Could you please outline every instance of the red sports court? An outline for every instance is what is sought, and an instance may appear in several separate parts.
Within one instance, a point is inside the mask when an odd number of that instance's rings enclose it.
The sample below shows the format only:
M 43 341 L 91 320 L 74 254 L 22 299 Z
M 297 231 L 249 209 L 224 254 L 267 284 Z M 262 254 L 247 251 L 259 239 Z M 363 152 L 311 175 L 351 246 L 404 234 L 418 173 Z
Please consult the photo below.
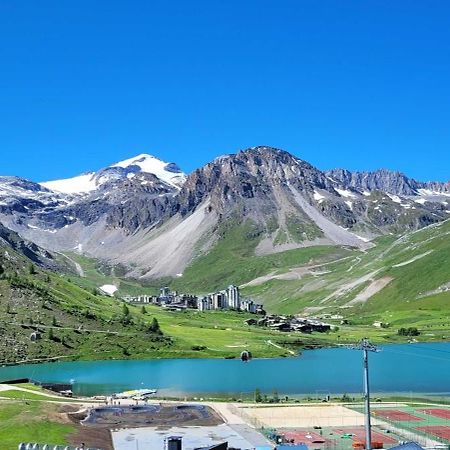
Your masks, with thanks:
M 296 444 L 298 443 L 302 443 L 309 444 L 307 443 L 323 444 L 328 441 L 322 436 L 315 432 L 303 431 L 288 431 L 280 433 L 287 441 L 292 441 Z
M 423 409 L 419 410 L 419 412 L 443 419 L 450 419 L 450 410 L 446 409 L 433 408 L 429 408 L 427 409 Z
M 446 440 L 450 441 L 450 426 L 423 426 L 421 427 L 417 427 L 417 430 L 419 430 Z
M 352 427 L 348 428 L 346 427 L 344 428 L 334 429 L 334 432 L 338 434 L 353 434 L 355 439 L 359 441 L 365 441 L 365 429 L 362 427 Z M 372 438 L 372 441 L 376 442 L 380 442 L 384 444 L 393 444 L 397 443 L 397 440 L 378 431 L 372 430 L 371 434 Z
M 382 409 L 384 410 L 379 409 L 381 410 L 376 410 L 374 411 L 374 415 L 391 420 L 396 421 L 422 421 L 423 419 L 421 418 L 400 410 L 394 409 Z

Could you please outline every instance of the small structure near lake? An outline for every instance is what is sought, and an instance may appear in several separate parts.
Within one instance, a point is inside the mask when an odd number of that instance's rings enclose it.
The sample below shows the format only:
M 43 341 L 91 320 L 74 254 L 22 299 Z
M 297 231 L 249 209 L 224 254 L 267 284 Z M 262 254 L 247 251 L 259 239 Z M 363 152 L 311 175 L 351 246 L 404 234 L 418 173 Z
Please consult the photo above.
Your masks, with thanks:
M 249 325 L 261 326 L 280 331 L 289 332 L 300 332 L 304 333 L 319 332 L 327 332 L 331 330 L 331 325 L 316 319 L 306 318 L 298 316 L 270 315 L 266 315 L 258 320 L 254 319 L 249 319 L 244 321 Z

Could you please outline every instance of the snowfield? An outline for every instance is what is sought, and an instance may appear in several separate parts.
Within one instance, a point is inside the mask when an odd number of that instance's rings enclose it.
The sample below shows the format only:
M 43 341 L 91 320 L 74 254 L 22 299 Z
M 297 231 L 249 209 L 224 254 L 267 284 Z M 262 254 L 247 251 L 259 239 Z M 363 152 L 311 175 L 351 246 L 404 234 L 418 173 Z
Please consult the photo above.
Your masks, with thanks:
M 111 296 L 115 295 L 113 294 L 119 289 L 114 285 L 108 285 L 108 284 L 100 287 L 99 289 L 105 293 Z
M 154 175 L 162 181 L 170 185 L 179 189 L 186 179 L 186 175 L 174 164 L 165 162 L 147 154 L 141 154 L 139 155 L 116 163 L 106 168 L 106 169 L 115 167 L 135 169 L 139 172 L 149 173 Z M 68 194 L 85 194 L 94 191 L 103 184 L 113 179 L 113 175 L 105 174 L 105 176 L 96 177 L 103 169 L 97 172 L 91 172 L 65 179 L 43 182 L 39 183 L 43 186 L 53 191 Z M 130 179 L 135 176 L 134 171 L 126 174 L 126 178 Z

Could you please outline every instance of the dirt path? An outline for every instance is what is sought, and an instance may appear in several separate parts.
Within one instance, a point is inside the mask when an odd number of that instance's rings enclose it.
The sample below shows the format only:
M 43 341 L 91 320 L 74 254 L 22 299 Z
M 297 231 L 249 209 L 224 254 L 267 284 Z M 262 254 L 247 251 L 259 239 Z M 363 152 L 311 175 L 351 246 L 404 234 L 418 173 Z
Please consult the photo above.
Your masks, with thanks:
M 15 385 L 1 384 L 0 385 L 0 398 L 1 396 L 1 392 L 14 390 L 41 396 L 51 398 L 64 399 L 64 398 L 58 395 L 48 393 L 44 391 L 38 391 L 21 387 Z
M 266 340 L 267 344 L 271 345 L 279 349 L 281 349 L 287 351 L 291 354 L 293 355 L 297 355 L 297 353 L 291 350 L 285 348 L 279 345 L 274 343 L 270 340 Z
M 394 267 L 400 267 L 408 265 L 430 254 L 434 251 L 432 250 L 430 250 L 422 254 L 416 256 L 408 260 L 398 264 L 391 266 Z
M 333 260 L 315 264 L 295 267 L 290 268 L 287 272 L 280 273 L 276 273 L 276 271 L 273 271 L 267 274 L 256 278 L 240 286 L 242 288 L 259 285 L 264 283 L 273 279 L 286 280 L 291 280 L 300 279 L 306 275 L 322 275 L 330 272 L 331 271 L 321 272 L 322 273 L 313 272 L 312 269 L 323 267 L 343 261 L 353 257 L 351 256 L 348 256 Z
M 68 256 L 63 253 L 59 252 L 55 252 L 58 254 L 62 256 L 71 262 L 71 263 L 75 268 L 76 271 L 80 277 L 85 277 L 85 274 L 83 269 L 81 265 L 77 262 Z
M 363 260 L 359 257 L 356 257 L 355 260 L 354 264 L 349 267 L 346 272 L 351 272 L 355 266 L 356 266 Z
M 378 269 L 374 271 L 364 275 L 348 283 L 341 284 L 334 292 L 330 294 L 326 297 L 320 302 L 322 304 L 334 298 L 340 297 L 347 293 L 356 287 L 372 279 L 381 269 Z
M 359 303 L 365 303 L 367 300 L 380 291 L 391 282 L 394 278 L 386 276 L 379 279 L 375 280 L 361 292 L 352 300 L 348 302 L 345 306 L 352 306 Z

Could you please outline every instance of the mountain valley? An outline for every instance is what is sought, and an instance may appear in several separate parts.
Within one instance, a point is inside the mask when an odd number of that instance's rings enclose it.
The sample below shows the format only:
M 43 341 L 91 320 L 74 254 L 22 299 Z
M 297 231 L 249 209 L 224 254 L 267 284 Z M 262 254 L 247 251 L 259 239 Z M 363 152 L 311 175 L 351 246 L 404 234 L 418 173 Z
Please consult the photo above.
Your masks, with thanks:
M 141 315 L 135 306 L 125 315 L 120 302 L 99 292 L 101 285 L 117 286 L 116 296 L 134 293 L 155 293 L 163 284 L 182 292 L 204 294 L 232 284 L 239 285 L 243 296 L 263 304 L 268 313 L 314 315 L 330 321 L 338 332 L 327 335 L 301 337 L 303 343 L 328 344 L 339 340 L 352 342 L 367 333 L 379 342 L 396 342 L 398 329 L 406 325 L 420 328 L 422 340 L 446 339 L 450 332 L 449 305 L 450 188 L 448 183 L 415 181 L 399 173 L 382 170 L 372 173 L 332 170 L 324 172 L 280 149 L 257 147 L 221 157 L 186 176 L 174 163 L 164 163 L 149 155 L 139 155 L 101 170 L 69 179 L 38 183 L 16 177 L 0 177 L 0 239 L 1 243 L 3 334 L 22 338 L 11 360 L 68 355 L 71 349 L 78 349 L 73 358 L 97 357 L 87 349 L 105 338 L 103 357 L 164 355 L 233 356 L 232 348 L 252 341 L 260 355 L 289 353 L 266 344 L 267 338 L 281 339 L 289 349 L 299 338 L 244 326 L 242 314 L 233 313 L 212 313 L 215 324 L 204 329 L 202 313 L 191 312 L 178 316 L 150 306 L 151 313 Z M 30 332 L 47 333 L 55 321 L 59 340 L 30 344 Z M 146 330 L 154 316 L 161 322 L 164 335 L 148 335 Z M 129 340 L 142 335 L 140 342 L 152 341 L 151 347 L 133 348 Z M 107 336 L 114 335 L 115 347 L 109 348 Z M 200 353 L 191 349 L 199 346 L 206 349 Z M 220 350 L 214 350 L 216 342 L 223 342 Z M 92 331 L 78 330 L 79 325 Z

